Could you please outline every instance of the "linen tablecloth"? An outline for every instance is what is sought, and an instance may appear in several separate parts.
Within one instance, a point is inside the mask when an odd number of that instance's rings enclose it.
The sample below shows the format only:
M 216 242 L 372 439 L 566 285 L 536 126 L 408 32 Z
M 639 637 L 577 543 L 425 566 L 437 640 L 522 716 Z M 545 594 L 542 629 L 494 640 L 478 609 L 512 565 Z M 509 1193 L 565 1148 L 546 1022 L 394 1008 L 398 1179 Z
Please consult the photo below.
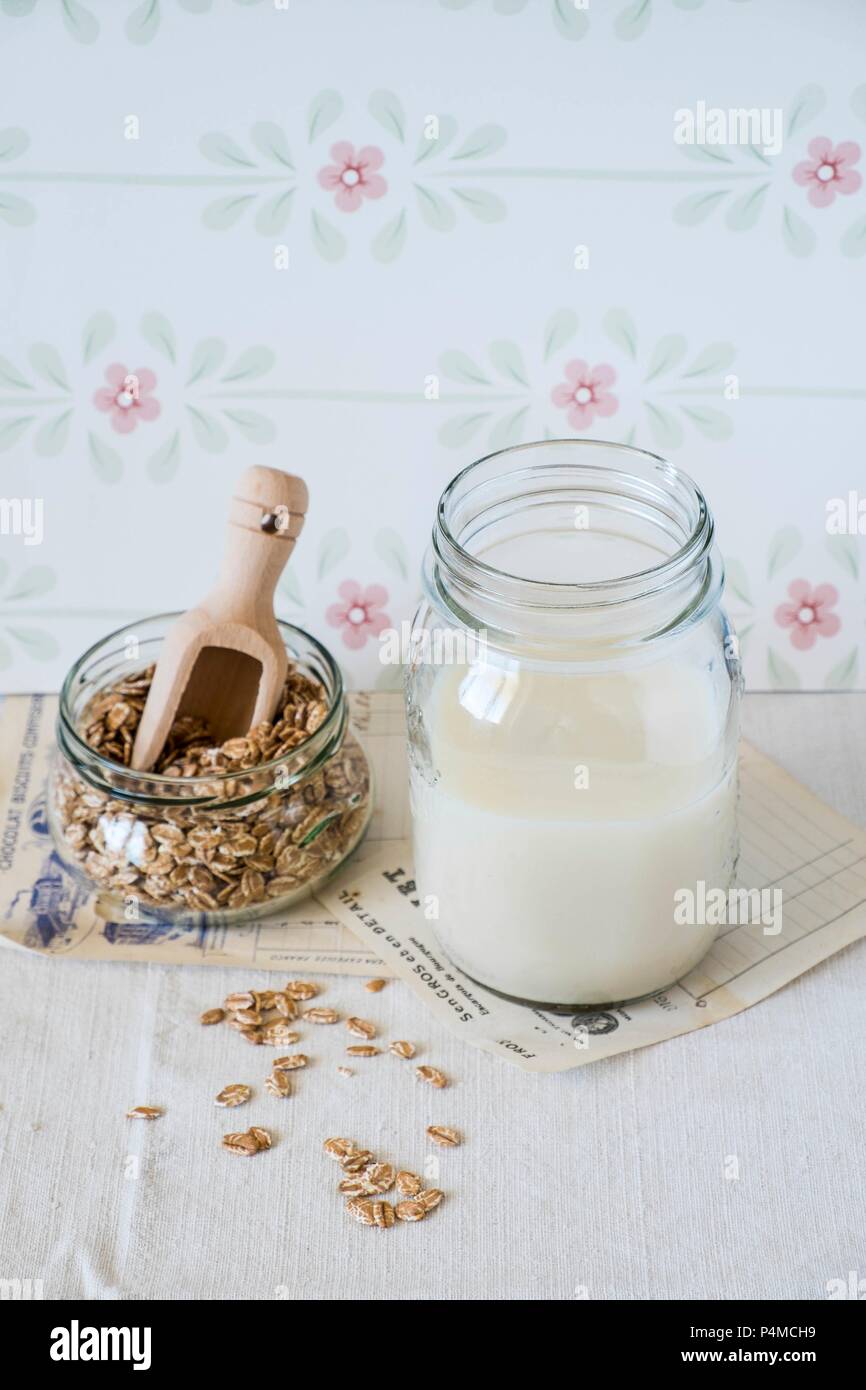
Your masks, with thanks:
M 273 1052 L 245 1045 L 230 1029 L 200 1027 L 197 1015 L 235 988 L 274 986 L 274 975 L 138 965 L 86 964 L 1 951 L 2 1056 L 0 1060 L 0 1280 L 32 1280 L 45 1298 L 316 1299 L 826 1298 L 829 1281 L 866 1276 L 862 1097 L 866 1088 L 866 945 L 860 942 L 745 1013 L 705 1030 L 562 1075 L 526 1075 L 462 1044 L 444 1031 L 397 980 L 373 996 L 358 979 L 321 977 L 323 1003 L 378 1021 L 383 1038 L 408 1038 L 453 1080 L 441 1093 L 415 1083 L 411 1065 L 388 1056 L 355 1062 L 351 1079 L 336 1074 L 348 1039 L 342 1027 L 306 1029 L 301 1049 L 315 1058 L 285 1102 L 262 1090 Z M 841 811 L 866 826 L 866 694 L 754 695 L 745 701 L 745 734 Z M 331 1135 L 354 1137 L 389 1161 L 418 1170 L 438 1160 L 428 1179 L 447 1194 L 440 1207 L 421 1223 L 379 1232 L 354 1225 L 335 1190 L 340 1170 L 321 1151 Z M 275 1133 L 274 1150 L 246 1161 L 219 1149 L 222 1133 L 259 1123 Z M 424 1127 L 435 1122 L 457 1125 L 465 1137 L 461 1149 L 433 1154 Z M 222 1085 L 251 1082 L 256 1098 L 240 1110 L 219 1110 L 212 1099 Z M 136 1103 L 163 1106 L 166 1114 L 152 1124 L 124 1119 Z

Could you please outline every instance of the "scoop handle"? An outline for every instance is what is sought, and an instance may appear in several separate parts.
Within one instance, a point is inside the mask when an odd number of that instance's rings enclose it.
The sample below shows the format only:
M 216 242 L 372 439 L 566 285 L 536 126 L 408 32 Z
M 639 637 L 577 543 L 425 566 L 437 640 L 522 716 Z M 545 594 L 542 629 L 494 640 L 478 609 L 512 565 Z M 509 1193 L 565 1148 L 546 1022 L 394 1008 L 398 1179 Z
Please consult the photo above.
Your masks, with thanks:
M 201 605 L 216 622 L 241 622 L 265 632 L 273 619 L 273 600 L 275 588 L 303 527 L 308 504 L 308 490 L 302 478 L 276 469 L 256 465 L 249 468 L 238 479 L 231 502 L 222 566 L 216 586 Z

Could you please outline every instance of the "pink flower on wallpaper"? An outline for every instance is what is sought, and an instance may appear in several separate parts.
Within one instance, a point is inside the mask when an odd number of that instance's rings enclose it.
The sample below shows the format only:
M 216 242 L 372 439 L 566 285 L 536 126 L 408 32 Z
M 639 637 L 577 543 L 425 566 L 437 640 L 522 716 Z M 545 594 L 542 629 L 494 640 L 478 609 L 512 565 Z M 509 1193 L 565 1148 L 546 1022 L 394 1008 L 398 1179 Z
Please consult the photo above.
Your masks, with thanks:
M 837 604 L 839 596 L 837 589 L 832 584 L 822 584 L 813 589 L 806 580 L 798 579 L 789 584 L 788 593 L 791 601 L 778 606 L 775 612 L 775 620 L 781 627 L 790 629 L 791 644 L 799 650 L 807 650 L 814 646 L 817 636 L 832 637 L 839 632 L 841 625 L 838 615 L 829 611 Z
M 364 589 L 354 580 L 345 580 L 338 588 L 340 601 L 329 606 L 326 611 L 326 619 L 329 625 L 340 629 L 343 642 L 347 647 L 357 650 L 364 646 L 368 638 L 378 636 L 391 625 L 388 615 L 380 610 L 388 600 L 388 593 L 384 587 L 376 584 L 368 586 Z
M 815 207 L 827 207 L 833 202 L 836 194 L 850 195 L 859 190 L 862 183 L 861 173 L 850 167 L 860 161 L 861 149 L 857 142 L 844 142 L 834 148 L 831 141 L 825 137 L 816 137 L 807 145 L 810 159 L 799 162 L 793 170 L 793 179 L 798 185 L 809 188 L 808 199 Z
M 365 146 L 356 152 L 352 143 L 343 141 L 332 145 L 330 152 L 334 164 L 325 166 L 319 171 L 318 180 L 322 188 L 334 192 L 337 208 L 345 212 L 353 212 L 359 209 L 363 198 L 374 199 L 381 198 L 387 190 L 387 182 L 378 172 L 384 161 L 383 152 L 376 146 Z
M 551 399 L 554 405 L 567 411 L 568 422 L 573 430 L 580 431 L 591 427 L 596 415 L 605 419 L 615 414 L 619 405 L 618 398 L 607 390 L 616 380 L 615 368 L 605 363 L 590 368 L 584 360 L 575 359 L 567 363 L 564 370 L 566 380 L 552 388 Z
M 115 430 L 122 433 L 128 433 L 134 430 L 139 421 L 153 421 L 159 416 L 161 407 L 157 399 L 151 395 L 156 385 L 156 375 L 150 370 L 144 367 L 131 372 L 123 364 L 112 364 L 106 370 L 105 375 L 109 385 L 96 391 L 93 400 L 98 410 L 110 413 L 110 423 Z

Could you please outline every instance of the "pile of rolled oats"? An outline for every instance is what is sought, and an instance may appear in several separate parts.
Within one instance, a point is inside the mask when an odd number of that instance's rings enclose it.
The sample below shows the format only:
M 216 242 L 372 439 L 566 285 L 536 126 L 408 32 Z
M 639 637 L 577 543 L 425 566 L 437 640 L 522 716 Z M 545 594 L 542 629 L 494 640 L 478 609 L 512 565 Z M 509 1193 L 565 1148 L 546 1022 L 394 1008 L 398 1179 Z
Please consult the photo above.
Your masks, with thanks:
M 377 1162 L 372 1152 L 358 1147 L 353 1140 L 345 1138 L 329 1138 L 324 1141 L 324 1152 L 338 1162 L 345 1176 L 338 1184 L 338 1191 L 348 1198 L 346 1212 L 361 1224 L 381 1228 L 390 1228 L 397 1222 L 419 1222 L 442 1201 L 444 1193 L 438 1188 L 425 1188 L 421 1178 L 409 1170 L 397 1170 L 390 1163 Z M 405 1199 L 392 1204 L 382 1196 L 393 1188 Z
M 347 1199 L 346 1212 L 362 1225 L 386 1229 L 400 1223 L 418 1223 L 440 1204 L 445 1193 L 437 1187 L 426 1187 L 422 1177 L 408 1169 L 399 1169 L 347 1138 L 330 1138 L 324 1141 L 324 1152 L 339 1163 L 342 1172 L 337 1191 Z M 349 1034 L 370 1039 L 378 1034 L 377 1024 L 352 1015 L 344 1020 L 338 1011 L 318 1005 L 304 1009 L 300 1007 L 319 994 L 319 986 L 309 981 L 290 980 L 282 990 L 243 990 L 228 995 L 221 1006 L 207 1009 L 199 1016 L 200 1024 L 207 1027 L 224 1022 L 253 1045 L 299 1041 L 299 1034 L 289 1029 L 291 1023 L 333 1024 L 344 1021 Z M 293 1093 L 289 1073 L 306 1067 L 310 1059 L 300 1052 L 275 1058 L 263 1086 L 267 1094 L 282 1101 Z M 273 1147 L 271 1131 L 252 1125 L 248 1130 L 223 1134 L 220 1146 L 235 1155 L 250 1157 Z M 236 1108 L 247 1103 L 254 1093 L 249 1083 L 227 1083 L 213 1099 L 220 1108 Z M 430 1124 L 426 1130 L 427 1138 L 441 1149 L 453 1149 L 462 1143 L 458 1130 L 445 1124 Z M 440 1069 L 424 1065 L 415 1069 L 416 1077 L 442 1090 L 448 1083 Z M 415 1056 L 416 1045 L 402 1039 L 389 1044 L 389 1053 L 405 1061 Z M 160 1107 L 137 1106 L 126 1112 L 129 1118 L 156 1119 L 164 1113 Z M 365 1045 L 350 1045 L 346 1050 L 352 1055 L 382 1055 L 379 1049 Z M 394 1201 L 387 1200 L 384 1194 L 394 1192 Z
M 281 697 L 279 718 L 256 725 L 246 736 L 214 746 L 205 721 L 195 716 L 177 717 L 155 771 L 178 780 L 178 796 L 214 797 L 206 806 L 163 805 L 145 790 L 146 774 L 142 774 L 142 800 L 124 800 L 92 787 L 62 758 L 52 786 L 52 811 L 67 852 L 78 867 L 103 889 L 151 908 L 210 912 L 243 909 L 300 896 L 334 869 L 358 843 L 369 816 L 370 778 L 365 754 L 349 732 L 336 753 L 315 772 L 281 788 L 280 767 L 271 774 L 255 770 L 289 755 L 318 730 L 329 712 L 322 687 L 296 670 L 288 676 Z M 134 792 L 136 775 L 127 770 L 154 668 L 118 682 L 98 694 L 84 711 L 80 733 L 89 746 L 119 766 L 115 785 Z

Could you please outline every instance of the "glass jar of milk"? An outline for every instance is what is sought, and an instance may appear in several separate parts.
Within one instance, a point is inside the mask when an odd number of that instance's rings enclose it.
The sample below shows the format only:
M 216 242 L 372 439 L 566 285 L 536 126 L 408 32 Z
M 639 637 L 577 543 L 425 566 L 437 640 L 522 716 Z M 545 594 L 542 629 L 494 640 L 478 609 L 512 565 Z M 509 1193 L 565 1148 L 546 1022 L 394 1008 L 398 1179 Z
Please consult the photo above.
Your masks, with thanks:
M 719 927 L 682 919 L 688 891 L 701 903 L 697 884 L 728 891 L 735 872 L 738 712 L 742 681 L 735 640 L 721 606 L 723 572 L 708 504 L 692 480 L 661 458 L 619 444 L 569 440 L 526 445 L 492 455 L 461 471 L 441 496 L 424 573 L 424 595 L 413 628 L 407 687 L 415 877 L 442 946 L 454 963 L 478 982 L 523 1002 L 562 1009 L 628 1000 L 662 991 L 698 964 Z

